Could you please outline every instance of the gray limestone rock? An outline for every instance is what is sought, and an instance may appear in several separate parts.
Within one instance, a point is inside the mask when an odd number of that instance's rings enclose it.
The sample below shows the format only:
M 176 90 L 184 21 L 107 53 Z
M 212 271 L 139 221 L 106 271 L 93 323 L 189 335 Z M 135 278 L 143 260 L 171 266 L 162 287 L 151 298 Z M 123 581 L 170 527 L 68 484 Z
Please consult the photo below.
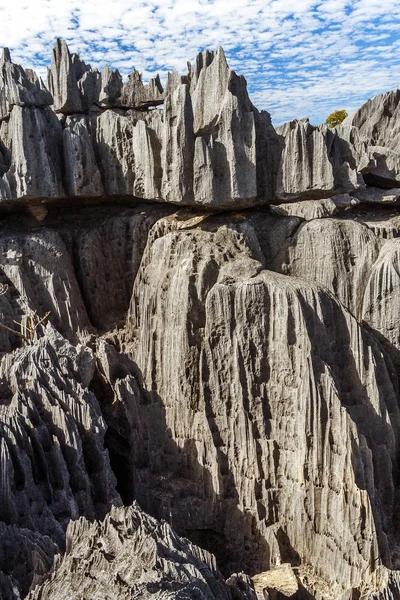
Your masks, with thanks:
M 53 99 L 50 93 L 46 89 L 41 81 L 32 70 L 24 70 L 21 66 L 13 64 L 8 49 L 4 48 L 0 57 L 0 119 L 9 118 L 13 105 L 24 106 L 35 106 L 39 107 L 48 106 L 53 103 Z
M 6 319 L 6 325 L 13 327 L 12 318 L 20 322 L 23 315 L 37 310 L 40 317 L 50 310 L 50 321 L 54 323 L 58 330 L 72 340 L 89 332 L 92 328 L 88 318 L 70 256 L 64 243 L 58 233 L 50 230 L 43 230 L 35 232 L 25 233 L 8 231 L 0 236 L 0 269 L 10 287 L 8 293 L 0 297 L 0 306 L 5 308 L 3 314 Z M 15 342 L 15 335 L 8 335 L 9 344 Z
M 400 186 L 400 109 L 399 105 L 400 91 L 397 90 L 378 95 L 366 102 L 361 108 L 350 115 L 336 129 L 339 136 L 349 142 L 357 161 L 357 168 L 363 175 L 364 179 L 368 185 L 378 186 L 386 189 Z
M 18 600 L 27 596 L 30 590 L 35 588 L 39 584 L 52 568 L 54 558 L 59 552 L 58 546 L 49 538 L 31 530 L 0 522 L 0 597 L 4 600 Z
M 244 204 L 249 205 L 254 204 L 257 197 L 256 152 L 256 133 L 254 113 L 255 109 L 251 104 L 246 91 L 246 81 L 229 69 L 222 47 L 215 53 L 205 53 L 198 57 L 193 79 L 191 79 L 191 100 L 193 112 L 193 127 L 195 138 L 193 170 L 194 175 L 193 186 L 195 202 L 199 204 L 223 206 L 227 204 L 236 205 Z
M 84 73 L 79 73 L 79 66 L 73 60 L 65 40 L 57 39 L 55 48 L 53 48 L 51 66 L 48 70 L 48 86 L 54 100 L 54 111 L 66 114 L 70 114 L 83 112 L 83 108 L 81 96 L 78 86 L 78 81 Z
M 258 246 L 234 225 L 206 219 L 199 228 L 179 229 L 169 217 L 163 225 L 157 224 L 152 232 L 134 285 L 128 335 L 132 343 L 131 356 L 139 368 L 147 394 L 136 397 L 132 429 L 146 433 L 136 443 L 135 495 L 146 509 L 159 517 L 167 516 L 178 532 L 213 546 L 223 568 L 236 562 L 260 572 L 280 561 L 318 566 L 318 573 L 333 598 L 361 585 L 366 577 L 372 588 L 377 584 L 375 568 L 380 556 L 386 564 L 391 564 L 389 535 L 395 506 L 391 469 L 397 469 L 396 456 L 399 416 L 395 378 L 390 361 L 376 342 L 326 289 L 308 280 L 263 271 Z M 119 390 L 128 389 L 129 374 L 121 375 Z
M 127 82 L 123 85 L 120 96 L 120 106 L 122 107 L 136 109 L 146 109 L 150 107 L 155 107 L 163 104 L 164 99 L 163 92 L 163 88 L 159 76 L 157 76 L 150 80 L 148 84 L 143 84 L 141 74 L 135 69 L 128 77 Z
M 6 200 L 12 198 L 21 198 L 62 197 L 64 193 L 62 182 L 62 128 L 56 116 L 50 108 L 40 108 L 20 106 L 14 106 L 8 123 L 2 126 L 0 133 L 2 143 L 7 149 L 9 153 L 9 166 L 1 178 L 0 193 L 0 200 Z
M 232 600 L 230 590 L 217 570 L 214 557 L 207 552 L 178 537 L 166 522 L 159 523 L 140 510 L 136 504 L 128 508 L 113 508 L 103 521 L 91 523 L 83 518 L 70 524 L 67 533 L 67 546 L 65 556 L 57 557 L 51 577 L 29 595 L 29 600 L 43 600 L 49 598 L 53 600 L 77 600 L 83 598 L 94 600 L 130 600 L 142 598 L 191 600 Z M 238 595 L 234 598 L 245 600 L 245 596 Z
M 6 555 L 0 554 L 0 569 L 15 580 L 18 588 L 27 592 L 30 583 L 49 570 L 52 555 L 65 547 L 65 530 L 69 521 L 84 516 L 91 518 L 103 518 L 113 504 L 121 503 L 115 488 L 115 481 L 103 443 L 105 427 L 96 398 L 88 389 L 94 370 L 94 356 L 90 350 L 80 345 L 73 346 L 49 325 L 38 333 L 36 341 L 5 355 L 0 362 L 0 453 L 1 485 L 0 496 L 1 546 Z M 9 561 L 19 553 L 25 562 L 18 566 Z M 11 529 L 4 526 L 13 526 L 30 530 L 27 534 L 21 529 Z M 40 536 L 49 536 L 50 541 Z M 20 598 L 17 592 L 13 598 Z
M 313 127 L 306 118 L 289 122 L 277 128 L 276 132 L 281 138 L 281 156 L 277 174 L 276 197 L 279 201 L 290 202 L 301 200 L 318 199 L 344 193 L 350 192 L 358 188 L 356 167 L 352 152 L 340 138 L 325 125 Z
M 94 152 L 92 138 L 89 131 L 88 122 L 85 117 L 68 117 L 63 131 L 63 143 L 66 187 L 66 191 L 69 196 L 103 196 L 103 187 L 99 170 Z
M 169 77 L 164 108 L 164 122 L 162 148 L 162 196 L 166 202 L 194 204 L 193 177 L 194 179 L 193 165 L 195 149 L 195 140 L 193 128 L 193 110 L 188 82 L 182 83 L 178 81 L 174 85 L 172 81 L 173 77 Z M 176 73 L 175 77 L 179 79 Z
M 288 239 L 275 258 L 271 266 L 275 270 L 290 276 L 299 277 L 317 282 L 330 290 L 356 318 L 361 319 L 364 291 L 368 277 L 378 256 L 381 244 L 373 232 L 365 225 L 349 219 L 337 219 L 327 218 L 309 221 L 300 226 L 293 237 Z
M 373 330 L 377 332 L 397 350 L 400 350 L 400 322 L 397 302 L 400 298 L 400 239 L 396 238 L 384 243 L 377 259 L 371 270 L 365 289 L 363 300 L 362 318 Z
M 303 218 L 307 221 L 324 217 L 332 217 L 337 211 L 337 205 L 333 199 L 329 198 L 317 200 L 304 200 L 300 202 L 288 203 L 280 205 L 272 205 L 271 209 L 274 213 L 282 215 L 295 216 Z
M 102 69 L 98 77 L 95 96 L 93 100 L 99 106 L 103 108 L 114 108 L 120 105 L 120 98 L 123 85 L 122 78 L 118 70 L 113 71 L 107 66 Z
M 374 187 L 366 187 L 354 192 L 353 196 L 360 202 L 366 203 L 383 204 L 398 204 L 400 201 L 400 188 L 387 189 L 383 189 Z

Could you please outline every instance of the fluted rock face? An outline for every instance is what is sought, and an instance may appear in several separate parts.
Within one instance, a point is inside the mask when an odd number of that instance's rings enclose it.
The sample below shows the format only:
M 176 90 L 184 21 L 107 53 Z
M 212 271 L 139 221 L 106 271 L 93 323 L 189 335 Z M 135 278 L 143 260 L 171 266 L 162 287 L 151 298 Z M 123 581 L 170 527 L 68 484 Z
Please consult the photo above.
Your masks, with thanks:
M 54 555 L 65 547 L 65 530 L 69 521 L 84 515 L 90 518 L 102 518 L 112 505 L 120 502 L 115 486 L 115 481 L 103 443 L 105 427 L 96 398 L 88 389 L 94 370 L 94 356 L 90 350 L 82 346 L 72 346 L 48 324 L 43 336 L 30 345 L 5 355 L 0 364 L 1 399 L 0 412 L 0 457 L 1 475 L 0 504 L 1 536 L 0 569 L 4 575 L 6 591 L 2 597 L 12 600 L 22 597 L 49 571 Z M 7 581 L 13 584 L 11 590 L 7 588 Z
M 272 268 L 277 271 L 292 276 L 300 277 L 317 282 L 332 291 L 337 298 L 349 309 L 356 318 L 361 319 L 364 290 L 366 282 L 379 253 L 381 243 L 367 225 L 350 220 L 332 219 L 317 219 L 301 225 L 294 236 L 288 239 L 275 258 L 272 264 Z
M 25 73 L 21 67 L 12 64 L 8 51 L 3 52 L 0 91 L 1 116 L 7 121 L 0 129 L 0 199 L 9 200 L 33 196 L 51 199 L 67 196 L 126 196 L 189 205 L 211 206 L 221 208 L 300 199 L 320 198 L 357 189 L 355 160 L 346 143 L 324 127 L 315 128 L 304 121 L 295 122 L 274 130 L 268 113 L 259 113 L 249 100 L 245 79 L 229 69 L 223 50 L 201 53 L 184 77 L 175 72 L 169 75 L 165 92 L 158 76 L 145 85 L 135 69 L 124 84 L 120 73 L 106 67 L 100 72 L 86 64 L 75 54 L 71 55 L 65 41 L 57 40 L 48 74 L 48 91 L 33 72 Z
M 4 49 L 0 64 L 0 138 L 0 199 L 9 200 L 35 196 L 50 199 L 72 196 L 124 196 L 182 204 L 224 208 L 285 202 L 319 200 L 351 193 L 357 202 L 397 202 L 398 175 L 400 168 L 397 116 L 398 92 L 377 96 L 333 131 L 325 125 L 313 126 L 305 119 L 293 121 L 274 129 L 268 112 L 258 112 L 248 97 L 245 79 L 229 69 L 223 50 L 199 54 L 194 65 L 189 65 L 187 74 L 169 73 L 165 91 L 158 76 L 144 84 L 140 74 L 134 69 L 125 83 L 119 72 L 106 67 L 100 72 L 70 52 L 64 40 L 57 40 L 48 74 L 48 91 L 35 73 L 12 63 L 8 50 Z M 37 171 L 45 175 L 36 181 Z
M 232 600 L 231 590 L 218 573 L 214 557 L 208 553 L 179 538 L 167 523 L 160 523 L 142 512 L 136 504 L 129 508 L 113 509 L 103 522 L 90 523 L 85 518 L 72 523 L 67 530 L 67 549 L 63 558 L 58 556 L 51 579 L 28 596 L 32 600 L 50 599 L 54 600 L 77 600 L 81 598 L 119 600 L 145 598 L 164 599 Z M 237 587 L 236 600 L 246 598 Z
M 198 541 L 207 539 L 208 532 L 218 556 L 226 565 L 237 560 L 249 569 L 261 571 L 280 560 L 316 566 L 335 599 L 348 588 L 362 586 L 361 573 L 369 570 L 379 554 L 389 565 L 391 524 L 396 504 L 391 473 L 397 470 L 396 456 L 399 414 L 393 373 L 378 344 L 326 290 L 307 281 L 262 271 L 259 249 L 248 232 L 206 221 L 200 230 L 175 230 L 175 226 L 158 224 L 149 241 L 134 288 L 129 324 L 137 339 L 132 355 L 141 371 L 147 393 L 144 401 L 136 394 L 132 428 L 146 433 L 136 441 L 137 458 L 135 493 L 145 508 L 157 516 L 168 516 L 176 529 Z M 119 390 L 128 389 L 128 374 L 119 382 Z M 372 573 L 367 585 L 377 583 Z
M 14 600 L 23 598 L 47 576 L 52 567 L 54 558 L 59 551 L 57 545 L 49 538 L 31 530 L 0 522 L 0 597 L 4 600 Z
M 103 516 L 113 502 L 118 502 L 118 496 L 114 488 L 115 482 L 103 447 L 104 425 L 96 399 L 87 389 L 93 373 L 94 359 L 90 350 L 81 346 L 74 347 L 53 330 L 49 324 L 45 336 L 32 346 L 17 350 L 3 358 L 0 367 L 2 385 L 1 428 L 2 480 L 0 511 L 2 521 L 35 530 L 51 537 L 62 547 L 64 539 L 63 530 L 70 519 L 85 515 L 89 517 Z
M 299 121 L 293 121 L 277 128 L 277 134 L 282 137 L 282 149 L 277 178 L 276 199 L 289 202 L 304 199 L 328 197 L 333 194 L 339 194 L 353 191 L 358 188 L 356 166 L 351 150 L 325 124 L 314 128 L 309 122 L 307 118 Z
M 400 290 L 400 239 L 397 238 L 386 242 L 381 249 L 379 256 L 372 269 L 366 286 L 363 303 L 362 318 L 365 321 L 397 350 L 400 350 L 400 327 L 398 306 L 397 302 L 399 298 Z
M 400 187 L 400 181 L 400 110 L 399 106 L 400 90 L 395 90 L 375 97 L 367 101 L 359 110 L 348 116 L 345 120 L 337 129 L 338 135 L 342 138 L 348 140 L 353 149 L 358 165 L 358 169 L 363 175 L 368 185 L 377 185 L 383 188 Z
M 56 197 L 65 195 L 61 180 L 62 163 L 62 128 L 56 116 L 50 108 L 41 109 L 33 107 L 14 106 L 9 121 L 1 125 L 0 134 L 1 140 L 8 152 L 8 167 L 2 178 L 0 188 L 1 200 L 23 197 Z
M 298 597 L 310 600 L 399 600 L 399 501 L 399 252 L 397 92 L 372 100 L 334 131 L 301 120 L 273 129 L 268 113 L 258 113 L 248 98 L 245 80 L 229 69 L 222 50 L 202 53 L 186 75 L 170 74 L 164 91 L 158 78 L 145 85 L 135 70 L 124 84 L 118 71 L 92 69 L 58 40 L 46 89 L 34 74 L 12 64 L 6 51 L 0 61 L 0 403 L 0 597 L 9 600 L 57 598 L 218 598 L 256 600 L 247 576 L 235 575 L 225 582 L 217 571 L 214 554 L 225 577 L 243 569 L 260 583 L 266 572 L 284 563 Z M 268 594 L 275 598 L 284 592 L 268 584 Z M 251 208 L 255 204 L 273 203 L 279 206 Z
M 9 51 L 5 47 L 0 58 L 0 120 L 9 117 L 13 106 L 31 106 L 42 107 L 51 105 L 53 100 L 51 95 L 45 88 L 42 81 L 36 75 L 33 71 L 24 69 L 18 65 L 14 65 L 11 61 L 11 57 Z
M 19 232 L 2 234 L 0 238 L 0 266 L 4 281 L 9 284 L 10 293 L 0 297 L 0 313 L 8 326 L 16 328 L 10 317 L 19 322 L 27 312 L 37 310 L 42 317 L 49 310 L 52 321 L 59 331 L 73 339 L 92 329 L 90 324 L 67 248 L 57 232 L 47 230 L 29 234 Z M 9 348 L 15 338 L 13 334 L 2 330 L 4 349 Z
M 50 212 L 40 223 L 9 216 L 0 229 L 2 283 L 10 287 L 0 296 L 2 324 L 23 320 L 28 309 L 51 310 L 52 323 L 77 345 L 73 345 L 49 326 L 28 346 L 6 330 L 0 329 L 3 356 L 0 369 L 2 502 L 2 548 L 7 543 L 15 554 L 19 539 L 24 567 L 12 569 L 0 562 L 0 588 L 6 599 L 17 600 L 11 586 L 35 598 L 60 597 L 116 597 L 181 593 L 183 597 L 254 597 L 244 580 L 236 579 L 235 592 L 222 582 L 206 553 L 200 556 L 165 525 L 160 525 L 135 508 L 109 512 L 112 504 L 137 502 L 154 517 L 167 520 L 179 534 L 215 554 L 225 576 L 241 569 L 255 575 L 283 562 L 293 564 L 306 598 L 348 599 L 352 593 L 366 599 L 396 599 L 398 476 L 398 439 L 400 423 L 397 374 L 396 258 L 399 229 L 397 212 L 348 208 L 334 217 L 285 216 L 255 210 L 224 215 L 144 205 L 136 208 L 100 207 Z M 77 522 L 69 528 L 66 556 L 56 560 L 53 575 L 40 584 L 56 550 L 64 548 L 67 523 L 79 517 L 106 519 L 101 523 Z M 77 344 L 78 337 L 92 348 Z

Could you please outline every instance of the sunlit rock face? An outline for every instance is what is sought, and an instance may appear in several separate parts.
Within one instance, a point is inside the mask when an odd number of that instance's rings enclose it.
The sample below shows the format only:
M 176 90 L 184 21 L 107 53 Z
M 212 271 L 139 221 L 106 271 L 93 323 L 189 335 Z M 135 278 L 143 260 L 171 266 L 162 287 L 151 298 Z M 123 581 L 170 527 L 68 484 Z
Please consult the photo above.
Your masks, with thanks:
M 135 69 L 125 82 L 118 71 L 94 69 L 57 40 L 46 85 L 31 72 L 13 64 L 6 49 L 0 60 L 0 597 L 9 600 L 157 598 L 249 600 L 289 597 L 308 600 L 396 600 L 400 597 L 399 508 L 400 228 L 397 131 L 398 91 L 374 98 L 334 130 L 300 119 L 274 129 L 269 114 L 255 109 L 248 96 L 245 79 L 229 69 L 222 49 L 201 53 L 185 75 L 170 72 L 164 88 L 158 76 L 146 84 Z
M 101 73 L 70 52 L 64 40 L 57 40 L 48 71 L 48 90 L 33 72 L 12 63 L 8 49 L 4 50 L 0 65 L 0 153 L 1 164 L 0 199 L 7 200 L 36 197 L 48 200 L 74 196 L 83 197 L 126 196 L 188 205 L 211 206 L 215 208 L 249 207 L 257 204 L 315 198 L 350 192 L 358 188 L 354 157 L 347 144 L 324 126 L 315 128 L 305 121 L 293 122 L 274 130 L 267 112 L 259 112 L 250 101 L 244 79 L 229 68 L 222 47 L 215 52 L 204 51 L 185 74 L 169 73 L 165 91 L 158 76 L 145 85 L 135 69 L 124 84 L 118 71 L 105 67 Z

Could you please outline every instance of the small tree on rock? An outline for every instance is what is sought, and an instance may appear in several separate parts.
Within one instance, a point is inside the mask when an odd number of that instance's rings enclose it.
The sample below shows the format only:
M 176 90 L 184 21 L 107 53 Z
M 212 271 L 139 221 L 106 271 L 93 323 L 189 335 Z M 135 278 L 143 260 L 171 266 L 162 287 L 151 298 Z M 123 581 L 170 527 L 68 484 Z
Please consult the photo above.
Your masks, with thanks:
M 341 110 L 337 110 L 331 113 L 327 118 L 325 122 L 330 128 L 333 128 L 340 124 L 348 115 L 347 111 L 343 109 Z

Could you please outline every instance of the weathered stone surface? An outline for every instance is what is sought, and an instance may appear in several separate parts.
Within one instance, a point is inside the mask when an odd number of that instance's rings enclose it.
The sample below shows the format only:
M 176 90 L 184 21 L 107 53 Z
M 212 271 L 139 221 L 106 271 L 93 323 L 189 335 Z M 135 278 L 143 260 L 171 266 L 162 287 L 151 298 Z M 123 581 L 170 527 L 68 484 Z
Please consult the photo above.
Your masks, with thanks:
M 400 351 L 400 320 L 399 316 L 398 303 L 400 299 L 400 239 L 397 238 L 386 242 L 382 247 L 379 256 L 372 269 L 365 290 L 363 302 L 362 318 L 366 322 L 396 349 Z
M 68 117 L 63 133 L 63 141 L 66 187 L 66 191 L 69 196 L 103 196 L 103 187 L 100 172 L 96 162 L 91 136 L 88 127 L 88 121 L 83 117 Z
M 39 107 L 48 106 L 53 103 L 53 99 L 51 95 L 45 88 L 42 81 L 36 75 L 32 70 L 24 70 L 21 66 L 13 64 L 8 49 L 4 48 L 0 57 L 0 120 L 9 117 L 13 106 L 35 106 Z
M 30 530 L 0 522 L 0 597 L 4 600 L 18 600 L 24 597 L 41 582 L 51 569 L 55 555 L 59 553 L 59 548 L 49 537 Z
M 191 85 L 191 100 L 193 108 L 193 126 L 195 141 L 193 164 L 194 179 L 193 183 L 194 199 L 196 203 L 223 206 L 227 204 L 254 204 L 257 196 L 256 153 L 256 136 L 254 110 L 246 92 L 246 81 L 229 69 L 222 47 L 215 53 L 204 53 L 198 57 Z
M 368 277 L 379 253 L 381 243 L 370 229 L 364 225 L 351 220 L 329 219 L 318 219 L 302 224 L 294 236 L 288 239 L 287 243 L 276 256 L 271 266 L 275 270 L 291 276 L 300 277 L 321 284 L 330 290 L 352 313 L 357 318 L 361 318 L 364 291 Z
M 156 224 L 135 282 L 131 307 L 132 357 L 140 368 L 147 393 L 145 401 L 136 396 L 133 420 L 136 432 L 149 430 L 136 444 L 135 495 L 151 513 L 169 518 L 177 530 L 197 541 L 210 540 L 225 565 L 237 561 L 259 572 L 279 560 L 317 565 L 334 599 L 347 589 L 360 586 L 371 563 L 371 548 L 376 561 L 379 552 L 385 562 L 392 560 L 385 531 L 390 532 L 394 498 L 391 471 L 397 469 L 395 453 L 399 416 L 393 373 L 378 344 L 325 289 L 305 280 L 264 272 L 257 249 L 231 225 L 226 229 L 207 219 L 201 229 L 177 230 Z M 119 382 L 120 389 L 127 388 L 131 375 L 126 374 Z M 369 580 L 374 585 L 373 571 Z
M 130 302 L 134 280 L 142 258 L 149 230 L 156 220 L 173 209 L 165 206 L 154 206 L 151 211 L 148 205 L 137 209 L 130 209 L 114 216 L 107 216 L 91 227 L 85 228 L 76 236 L 75 251 L 77 262 L 78 279 L 81 283 L 82 295 L 92 324 L 101 330 L 110 329 L 117 324 L 124 321 Z
M 65 40 L 57 39 L 55 48 L 53 49 L 51 66 L 48 72 L 48 86 L 54 100 L 54 111 L 66 114 L 70 114 L 83 112 L 83 108 L 81 96 L 78 86 L 78 81 L 83 74 L 79 72 L 79 66 L 72 58 Z
M 399 106 L 400 94 L 399 89 L 388 93 L 378 95 L 368 101 L 358 110 L 346 118 L 341 125 L 336 128 L 339 136 L 349 142 L 357 161 L 358 170 L 362 173 L 367 184 L 385 188 L 400 187 L 400 110 Z
M 176 73 L 169 77 L 164 109 L 164 124 L 162 148 L 162 197 L 168 202 L 177 202 L 188 204 L 194 204 L 193 178 L 193 167 L 195 144 L 193 125 L 193 111 L 190 94 L 189 85 L 180 81 L 180 77 Z M 210 184 L 208 179 L 208 190 Z
M 62 166 L 62 128 L 57 118 L 50 108 L 32 108 L 20 106 L 14 106 L 8 123 L 1 127 L 1 141 L 9 152 L 9 165 L 2 177 L 2 182 L 0 186 L 0 200 L 19 198 L 62 197 L 64 193 L 61 174 Z
M 157 106 L 163 103 L 163 88 L 159 76 L 157 76 L 149 81 L 149 83 L 145 85 L 143 84 L 141 74 L 135 69 L 128 77 L 127 81 L 123 86 L 121 91 L 120 106 L 135 109 L 145 109 L 150 107 Z
M 58 557 L 51 578 L 31 594 L 29 600 L 42 600 L 49 598 L 56 600 L 89 598 L 93 600 L 128 600 L 147 598 L 161 599 L 232 600 L 230 590 L 218 572 L 214 557 L 205 551 L 178 537 L 167 523 L 160 523 L 142 512 L 136 504 L 128 508 L 113 508 L 102 522 L 91 523 L 83 518 L 70 524 L 67 533 L 67 548 L 64 557 Z M 236 595 L 238 600 L 246 596 Z
M 303 218 L 307 221 L 320 218 L 333 216 L 337 211 L 337 206 L 333 199 L 329 198 L 318 200 L 305 200 L 301 202 L 287 203 L 280 205 L 275 205 L 271 206 L 271 210 L 277 214 L 291 216 L 295 216 Z
M 289 122 L 277 128 L 276 132 L 281 137 L 282 151 L 277 175 L 276 198 L 286 202 L 308 199 L 318 199 L 348 192 L 357 189 L 357 175 L 355 162 L 352 153 L 344 142 L 338 138 L 336 134 L 325 125 L 313 127 L 306 118 Z
M 286 598 L 298 598 L 297 593 L 299 589 L 299 585 L 295 574 L 290 564 L 286 563 L 281 565 L 266 572 L 258 574 L 252 578 L 256 592 L 260 594 L 266 600 L 283 600 Z
M 107 66 L 102 69 L 97 80 L 95 96 L 93 98 L 93 103 L 96 102 L 100 107 L 107 108 L 116 108 L 120 103 L 120 97 L 123 84 L 122 77 L 118 70 L 112 70 Z
M 361 202 L 365 203 L 384 204 L 398 204 L 400 201 L 400 188 L 387 189 L 383 189 L 374 187 L 366 187 L 354 192 L 354 197 Z
M 29 233 L 24 232 L 4 233 L 0 236 L 0 268 L 10 286 L 7 294 L 0 297 L 0 310 L 7 326 L 15 328 L 12 319 L 20 322 L 24 315 L 37 310 L 41 317 L 50 310 L 50 319 L 61 333 L 73 339 L 90 331 L 91 327 L 67 248 L 57 232 L 45 230 Z M 6 331 L 5 348 L 16 341 L 16 337 Z M 13 307 L 9 305 L 13 300 Z
M 50 567 L 55 548 L 64 549 L 65 530 L 69 521 L 84 515 L 90 518 L 103 518 L 112 505 L 120 502 L 115 486 L 115 481 L 103 443 L 105 428 L 96 398 L 88 389 L 94 370 L 94 355 L 87 347 L 71 345 L 48 324 L 42 337 L 38 337 L 34 343 L 18 349 L 4 356 L 0 363 L 1 400 L 0 411 L 0 451 L 1 461 L 0 520 L 6 525 L 14 525 L 37 533 L 25 534 L 23 530 L 0 529 L 4 551 L 10 543 L 7 559 L 18 552 L 18 546 L 13 541 L 20 539 L 20 550 L 25 562 L 19 569 L 10 562 L 0 564 L 0 569 L 12 575 L 21 590 Z M 40 535 L 50 537 L 53 543 L 44 539 Z
M 110 196 L 117 195 L 132 195 L 134 182 L 134 158 L 132 145 L 133 131 L 133 121 L 131 117 L 119 113 L 113 110 L 108 110 L 95 117 L 95 146 L 99 169 L 101 173 L 104 190 L 105 194 Z

